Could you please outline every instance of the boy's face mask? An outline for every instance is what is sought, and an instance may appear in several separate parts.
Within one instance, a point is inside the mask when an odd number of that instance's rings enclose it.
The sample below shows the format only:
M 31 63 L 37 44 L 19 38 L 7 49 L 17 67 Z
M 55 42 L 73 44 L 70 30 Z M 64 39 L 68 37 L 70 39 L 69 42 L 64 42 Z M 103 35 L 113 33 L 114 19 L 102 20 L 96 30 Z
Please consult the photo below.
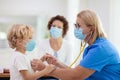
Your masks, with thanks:
M 26 51 L 33 51 L 36 45 L 35 41 L 31 39 L 31 40 L 26 43 Z
M 55 27 L 51 27 L 50 32 L 52 37 L 56 39 L 56 38 L 60 38 L 58 37 L 62 36 L 62 29 Z

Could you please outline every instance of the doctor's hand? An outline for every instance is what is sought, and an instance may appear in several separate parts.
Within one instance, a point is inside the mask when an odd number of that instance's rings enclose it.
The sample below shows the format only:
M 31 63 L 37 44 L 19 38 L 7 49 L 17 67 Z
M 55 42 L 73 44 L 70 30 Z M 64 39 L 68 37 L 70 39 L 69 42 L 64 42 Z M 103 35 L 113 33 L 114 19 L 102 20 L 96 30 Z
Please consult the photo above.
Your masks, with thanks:
M 50 73 L 56 69 L 56 67 L 54 65 L 50 64 L 48 66 L 47 64 L 44 70 L 46 74 L 46 75 Z
M 31 62 L 31 66 L 34 71 L 39 70 L 43 70 L 45 68 L 45 64 L 43 64 L 43 62 L 41 60 L 37 59 L 33 59 Z
M 60 62 L 53 56 L 47 53 L 47 54 L 43 56 L 44 61 L 47 61 L 48 64 L 52 64 L 60 68 L 67 68 L 68 66 Z
M 53 56 L 47 53 L 47 54 L 43 56 L 44 60 L 47 61 L 48 64 L 52 64 L 56 66 L 59 64 L 58 60 Z

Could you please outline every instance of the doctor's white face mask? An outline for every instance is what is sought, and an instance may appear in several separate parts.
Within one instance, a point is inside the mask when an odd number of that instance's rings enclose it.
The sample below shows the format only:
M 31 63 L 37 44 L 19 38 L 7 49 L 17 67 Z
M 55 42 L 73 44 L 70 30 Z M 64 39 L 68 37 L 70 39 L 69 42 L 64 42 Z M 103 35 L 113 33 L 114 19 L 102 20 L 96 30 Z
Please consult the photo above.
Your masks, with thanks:
M 75 27 L 74 32 L 75 37 L 81 40 L 84 40 L 86 36 L 87 35 L 83 34 L 83 32 L 82 28 L 76 28 Z

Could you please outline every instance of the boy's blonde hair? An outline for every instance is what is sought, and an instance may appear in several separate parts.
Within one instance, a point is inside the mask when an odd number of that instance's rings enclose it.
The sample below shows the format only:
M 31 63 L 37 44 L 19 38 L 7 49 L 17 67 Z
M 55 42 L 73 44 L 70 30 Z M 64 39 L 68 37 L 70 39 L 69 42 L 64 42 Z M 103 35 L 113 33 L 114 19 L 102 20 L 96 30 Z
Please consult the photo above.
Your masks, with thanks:
M 17 47 L 17 40 L 25 40 L 31 38 L 32 38 L 33 34 L 33 28 L 30 26 L 22 24 L 16 24 L 14 25 L 9 29 L 7 37 L 8 41 L 10 47 L 14 49 L 15 48 Z
M 106 38 L 106 34 L 105 34 L 103 29 L 102 26 L 101 22 L 98 16 L 94 11 L 90 10 L 86 9 L 88 10 L 84 10 L 79 13 L 78 13 L 77 17 L 83 20 L 85 24 L 89 27 L 93 27 L 94 29 L 94 30 L 91 40 L 92 43 L 97 39 L 95 38 L 102 37 Z

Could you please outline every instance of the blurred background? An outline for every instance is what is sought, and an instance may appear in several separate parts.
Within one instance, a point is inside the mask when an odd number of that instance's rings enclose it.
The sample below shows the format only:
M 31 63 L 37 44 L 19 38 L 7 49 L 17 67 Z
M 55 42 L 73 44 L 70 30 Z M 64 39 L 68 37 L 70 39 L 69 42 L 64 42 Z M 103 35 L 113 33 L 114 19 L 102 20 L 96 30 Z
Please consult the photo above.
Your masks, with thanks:
M 14 24 L 16 23 L 29 24 L 33 26 L 35 30 L 34 40 L 38 41 L 42 39 L 45 39 L 49 37 L 49 33 L 47 29 L 47 24 L 50 18 L 59 14 L 60 15 L 62 15 L 66 17 L 69 23 L 69 30 L 67 34 L 67 36 L 65 36 L 65 39 L 68 40 L 73 48 L 73 58 L 75 58 L 79 52 L 79 40 L 75 39 L 73 32 L 74 28 L 74 25 L 73 25 L 76 21 L 76 17 L 77 13 L 84 9 L 91 9 L 96 11 L 99 15 L 103 24 L 103 27 L 108 37 L 111 41 L 117 48 L 120 53 L 120 31 L 120 4 L 119 6 L 120 0 L 0 0 L 0 66 L 7 67 L 9 66 L 9 61 L 12 50 L 9 48 L 6 37 L 8 29 Z

